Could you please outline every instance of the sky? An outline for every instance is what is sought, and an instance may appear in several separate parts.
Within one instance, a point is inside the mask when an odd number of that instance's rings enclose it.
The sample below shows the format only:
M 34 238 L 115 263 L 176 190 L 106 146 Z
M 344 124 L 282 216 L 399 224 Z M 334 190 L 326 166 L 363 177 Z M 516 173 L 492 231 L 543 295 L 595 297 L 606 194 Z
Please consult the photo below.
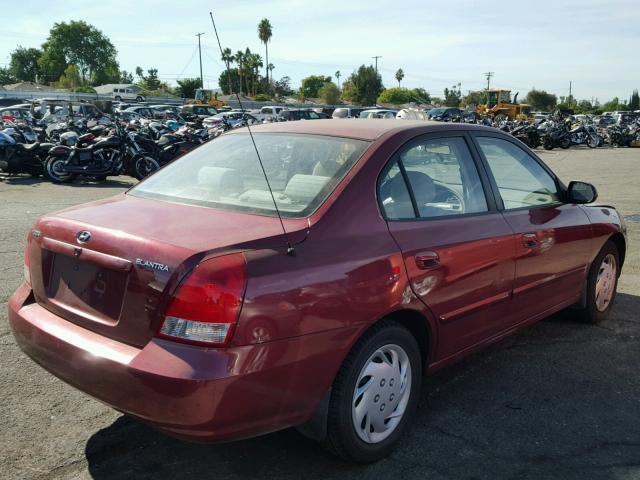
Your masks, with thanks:
M 405 74 L 403 86 L 424 88 L 433 95 L 442 96 L 444 88 L 460 83 L 463 92 L 486 88 L 485 72 L 493 72 L 492 87 L 509 89 L 523 96 L 533 87 L 561 96 L 569 94 L 569 82 L 575 98 L 604 101 L 616 96 L 627 100 L 633 89 L 640 88 L 640 13 L 636 0 L 458 0 L 454 2 L 427 0 L 378 1 L 364 0 L 280 0 L 172 1 L 150 0 L 92 2 L 85 0 L 27 0 L 29 8 L 11 8 L 11 22 L 0 22 L 0 66 L 7 66 L 11 52 L 16 46 L 39 47 L 45 40 L 54 22 L 84 19 L 109 37 L 117 49 L 121 69 L 135 71 L 136 66 L 158 69 L 160 78 L 172 84 L 179 78 L 200 76 L 196 34 L 202 32 L 202 58 L 205 87 L 215 88 L 223 66 L 209 16 L 212 9 L 223 47 L 236 51 L 247 47 L 265 57 L 264 46 L 257 37 L 257 25 L 262 18 L 268 18 L 273 26 L 273 36 L 269 46 L 269 61 L 275 65 L 274 78 L 291 77 L 293 87 L 299 86 L 300 80 L 310 74 L 333 76 L 338 69 L 343 80 L 362 64 L 373 64 L 372 56 L 380 56 L 378 67 L 385 86 L 397 86 L 395 71 L 401 67 Z

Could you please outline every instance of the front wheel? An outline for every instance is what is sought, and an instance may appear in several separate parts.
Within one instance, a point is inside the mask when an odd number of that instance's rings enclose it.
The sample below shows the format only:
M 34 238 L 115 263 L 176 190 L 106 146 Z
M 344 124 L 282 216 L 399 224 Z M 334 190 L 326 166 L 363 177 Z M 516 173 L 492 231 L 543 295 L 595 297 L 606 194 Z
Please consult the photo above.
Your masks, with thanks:
M 600 137 L 596 134 L 591 134 L 588 136 L 587 143 L 588 147 L 593 148 L 595 148 L 599 146 L 601 142 L 600 141 Z
M 579 310 L 580 317 L 585 322 L 594 324 L 602 321 L 606 318 L 612 307 L 615 299 L 620 271 L 619 253 L 617 247 L 612 241 L 608 241 L 603 247 L 598 255 L 592 264 L 588 274 L 586 288 L 586 305 Z
M 566 149 L 570 148 L 571 145 L 571 141 L 569 137 L 564 137 L 561 141 L 560 146 L 562 149 Z
M 45 162 L 44 171 L 44 175 L 50 180 L 55 183 L 65 183 L 73 181 L 77 177 L 77 173 L 71 173 L 66 170 L 65 165 L 66 159 L 59 157 L 48 157 Z
M 544 137 L 543 144 L 544 149 L 547 150 L 553 150 L 554 146 L 553 141 L 548 137 Z
M 157 171 L 160 167 L 159 163 L 155 159 L 150 156 L 140 156 L 133 159 L 133 167 L 132 165 L 133 175 L 136 179 L 141 180 L 147 176 Z
M 332 388 L 327 423 L 327 445 L 336 454 L 348 460 L 364 463 L 377 461 L 391 453 L 410 424 L 418 402 L 422 375 L 422 358 L 415 337 L 404 327 L 394 321 L 383 321 L 377 324 L 358 341 L 343 363 Z

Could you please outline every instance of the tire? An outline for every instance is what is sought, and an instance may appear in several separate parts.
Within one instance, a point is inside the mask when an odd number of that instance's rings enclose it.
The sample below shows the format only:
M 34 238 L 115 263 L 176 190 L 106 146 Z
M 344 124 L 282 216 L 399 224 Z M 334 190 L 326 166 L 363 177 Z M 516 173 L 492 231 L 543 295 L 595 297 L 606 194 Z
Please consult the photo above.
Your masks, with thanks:
M 586 306 L 578 309 L 580 319 L 586 323 L 595 324 L 599 323 L 606 319 L 614 303 L 620 271 L 619 253 L 617 247 L 612 241 L 608 241 L 603 247 L 593 262 L 587 277 L 586 294 Z
M 554 148 L 554 146 L 552 140 L 548 137 L 544 137 L 543 144 L 544 149 L 547 150 L 553 150 Z
M 569 137 L 564 137 L 561 142 L 560 147 L 563 149 L 569 149 L 571 145 L 571 141 Z
M 117 95 L 119 96 L 115 96 L 114 99 L 116 101 L 120 102 L 122 100 L 121 96 Z
M 158 170 L 160 167 L 159 163 L 151 156 L 141 156 L 133 159 L 132 170 L 132 175 L 138 180 L 142 180 L 142 179 Z
M 596 134 L 590 134 L 587 139 L 587 143 L 588 147 L 593 148 L 597 148 L 600 144 L 600 137 Z
M 144 97 L 140 96 L 137 96 L 136 98 L 136 102 L 140 103 L 144 102 Z
M 94 176 L 94 179 L 97 181 L 102 182 L 106 180 L 107 179 L 107 175 L 97 175 L 99 176 Z
M 368 463 L 378 461 L 391 453 L 410 424 L 418 402 L 422 377 L 422 358 L 415 337 L 405 328 L 396 322 L 384 320 L 372 327 L 354 346 L 338 372 L 332 388 L 328 413 L 326 446 L 335 454 L 347 460 L 362 463 Z M 401 411 L 401 415 L 394 418 L 390 415 Z M 357 396 L 357 388 L 364 390 Z M 381 413 L 386 410 L 388 414 Z
M 55 183 L 67 183 L 73 181 L 79 174 L 63 172 L 61 166 L 65 162 L 65 158 L 55 157 L 48 157 L 45 162 L 44 169 L 44 173 L 45 177 Z

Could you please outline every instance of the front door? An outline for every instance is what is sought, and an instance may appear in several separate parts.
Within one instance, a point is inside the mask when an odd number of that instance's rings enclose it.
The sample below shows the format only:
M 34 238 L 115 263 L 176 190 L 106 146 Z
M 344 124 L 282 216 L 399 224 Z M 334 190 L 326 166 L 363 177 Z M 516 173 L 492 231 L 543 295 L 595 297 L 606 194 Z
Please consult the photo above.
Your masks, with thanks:
M 589 261 L 591 230 L 587 216 L 578 205 L 563 203 L 562 187 L 557 178 L 533 156 L 512 140 L 476 134 L 476 141 L 490 171 L 504 216 L 514 233 L 516 242 L 516 275 L 513 293 L 513 308 L 521 321 L 534 316 L 540 317 L 557 308 L 577 301 L 582 293 Z
M 414 293 L 427 305 L 438 323 L 439 339 L 436 355 L 438 359 L 443 359 L 473 346 L 508 328 L 511 323 L 508 316 L 511 290 L 513 286 L 515 245 L 512 231 L 493 201 L 486 173 L 476 165 L 464 134 L 424 135 L 409 143 L 390 161 L 381 177 L 378 197 L 391 234 L 401 249 Z

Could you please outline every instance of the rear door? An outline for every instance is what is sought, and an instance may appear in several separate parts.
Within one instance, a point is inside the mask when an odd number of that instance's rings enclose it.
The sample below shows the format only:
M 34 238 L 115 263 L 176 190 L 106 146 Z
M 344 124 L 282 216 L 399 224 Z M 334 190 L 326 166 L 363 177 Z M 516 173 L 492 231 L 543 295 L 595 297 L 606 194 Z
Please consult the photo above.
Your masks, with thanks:
M 380 178 L 378 195 L 390 232 L 402 251 L 408 275 L 414 292 L 430 309 L 437 321 L 440 332 L 437 358 L 442 359 L 473 346 L 511 327 L 511 321 L 508 316 L 510 296 L 514 278 L 514 238 L 511 229 L 495 205 L 486 174 L 473 159 L 469 146 L 470 138 L 463 133 L 457 133 L 421 136 L 407 144 L 390 161 Z
M 517 251 L 516 260 L 516 274 L 513 296 L 514 313 L 524 320 L 533 316 L 542 316 L 549 311 L 574 302 L 580 297 L 584 283 L 588 264 L 592 231 L 588 217 L 578 205 L 562 203 L 564 187 L 547 167 L 513 140 L 509 138 L 475 134 L 475 139 L 489 171 L 499 206 L 514 233 Z

